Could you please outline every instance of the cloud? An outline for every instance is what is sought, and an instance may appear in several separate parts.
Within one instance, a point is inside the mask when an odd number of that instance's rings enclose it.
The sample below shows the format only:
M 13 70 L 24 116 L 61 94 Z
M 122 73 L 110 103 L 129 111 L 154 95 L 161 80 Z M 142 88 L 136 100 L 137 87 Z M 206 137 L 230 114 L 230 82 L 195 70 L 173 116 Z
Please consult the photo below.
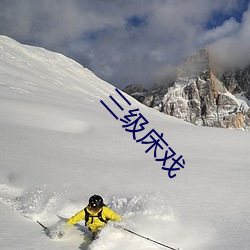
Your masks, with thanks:
M 226 67 L 236 67 L 234 66 L 242 67 L 246 66 L 250 64 L 250 58 L 249 54 L 250 48 L 250 9 L 244 13 L 241 23 L 238 23 L 236 28 L 220 39 L 215 39 L 215 41 L 210 44 L 210 50 L 213 54 L 215 58 L 218 63 L 223 65 Z M 219 28 L 221 29 L 227 29 L 226 24 Z
M 212 29 L 204 31 L 204 32 L 200 39 L 200 43 L 203 44 L 210 44 L 214 42 L 218 41 L 233 34 L 237 33 L 240 27 L 240 25 L 233 17 L 228 20 L 225 20 L 223 24 L 222 25 Z
M 130 0 L 126 1 L 122 0 L 74 0 L 70 1 L 64 0 L 51 0 L 37 1 L 29 0 L 15 1 L 1 0 L 0 5 L 0 33 L 7 35 L 21 42 L 44 47 L 64 54 L 76 60 L 105 80 L 122 88 L 131 83 L 142 83 L 147 86 L 151 85 L 155 82 L 163 80 L 171 69 L 183 59 L 199 49 L 212 44 L 213 51 L 220 52 L 223 46 L 230 48 L 240 43 L 244 49 L 248 49 L 245 39 L 249 39 L 249 15 L 247 11 L 241 23 L 238 18 L 233 16 L 236 10 L 242 8 L 238 0 L 199 0 L 182 0 L 178 1 L 172 0 Z M 222 16 L 223 22 L 218 22 L 218 16 Z M 208 23 L 213 24 L 213 28 L 208 28 Z

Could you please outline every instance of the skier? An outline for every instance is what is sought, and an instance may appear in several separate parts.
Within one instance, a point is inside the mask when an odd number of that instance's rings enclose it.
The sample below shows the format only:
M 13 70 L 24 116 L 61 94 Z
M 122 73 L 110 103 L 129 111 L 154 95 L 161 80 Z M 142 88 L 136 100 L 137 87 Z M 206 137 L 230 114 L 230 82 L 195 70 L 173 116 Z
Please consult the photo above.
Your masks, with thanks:
M 121 217 L 109 208 L 105 206 L 105 205 L 101 196 L 97 195 L 94 195 L 89 198 L 89 203 L 86 207 L 70 218 L 67 222 L 67 224 L 71 225 L 75 224 L 81 220 L 85 220 L 85 224 L 89 229 L 92 233 L 92 238 L 94 239 L 97 235 L 102 227 L 106 226 L 105 225 L 109 220 L 121 222 Z

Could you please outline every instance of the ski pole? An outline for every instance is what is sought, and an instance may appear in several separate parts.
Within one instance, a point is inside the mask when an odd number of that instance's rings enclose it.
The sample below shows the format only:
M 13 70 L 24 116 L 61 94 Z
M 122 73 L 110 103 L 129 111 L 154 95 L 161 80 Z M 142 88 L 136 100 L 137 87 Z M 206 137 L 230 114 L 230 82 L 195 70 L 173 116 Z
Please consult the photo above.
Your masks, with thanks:
M 37 223 L 43 227 L 45 229 L 43 230 L 48 230 L 48 228 L 42 224 L 42 223 L 37 220 Z
M 130 230 L 125 228 L 121 228 L 124 230 L 130 233 L 145 239 L 149 241 L 153 242 L 164 247 L 168 248 L 172 250 L 179 250 L 179 248 L 174 248 L 161 243 L 156 241 L 144 236 Z

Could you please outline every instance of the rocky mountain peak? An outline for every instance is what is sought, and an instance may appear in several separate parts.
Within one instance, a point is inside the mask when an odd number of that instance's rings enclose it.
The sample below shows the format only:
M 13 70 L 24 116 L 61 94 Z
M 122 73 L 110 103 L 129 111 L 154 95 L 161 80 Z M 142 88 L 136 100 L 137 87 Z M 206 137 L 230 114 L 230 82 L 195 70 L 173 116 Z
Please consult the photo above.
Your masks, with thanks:
M 208 50 L 203 49 L 189 57 L 178 67 L 176 79 L 171 86 L 167 86 L 155 87 L 148 91 L 140 87 L 140 91 L 138 91 L 138 85 L 136 92 L 123 90 L 128 93 L 144 104 L 168 115 L 174 116 L 197 125 L 216 127 L 244 129 L 250 128 L 250 109 L 245 101 L 237 98 L 232 94 L 236 93 L 248 93 L 244 88 L 249 86 L 250 74 L 244 70 L 239 72 L 229 72 L 221 74 L 215 74 L 212 68 L 210 57 Z M 130 90 L 133 88 L 130 86 Z
M 202 49 L 193 55 L 189 57 L 178 67 L 177 72 L 177 77 L 195 77 L 193 76 L 199 75 L 206 74 L 207 71 L 210 70 L 210 66 L 209 54 L 207 50 L 206 49 Z

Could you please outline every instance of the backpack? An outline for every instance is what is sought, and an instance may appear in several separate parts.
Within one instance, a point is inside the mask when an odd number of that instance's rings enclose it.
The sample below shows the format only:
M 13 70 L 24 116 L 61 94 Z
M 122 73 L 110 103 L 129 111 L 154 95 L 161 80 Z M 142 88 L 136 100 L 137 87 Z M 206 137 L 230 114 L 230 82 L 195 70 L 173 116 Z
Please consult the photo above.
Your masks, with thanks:
M 84 208 L 85 214 L 85 226 L 87 226 L 87 223 L 91 217 L 92 220 L 90 224 L 94 223 L 93 222 L 93 218 L 96 217 L 101 221 L 105 223 L 106 223 L 110 220 L 109 219 L 105 220 L 102 218 L 102 208 L 101 211 L 96 215 L 98 216 L 94 216 L 90 215 L 91 214 L 87 211 L 87 207 Z

